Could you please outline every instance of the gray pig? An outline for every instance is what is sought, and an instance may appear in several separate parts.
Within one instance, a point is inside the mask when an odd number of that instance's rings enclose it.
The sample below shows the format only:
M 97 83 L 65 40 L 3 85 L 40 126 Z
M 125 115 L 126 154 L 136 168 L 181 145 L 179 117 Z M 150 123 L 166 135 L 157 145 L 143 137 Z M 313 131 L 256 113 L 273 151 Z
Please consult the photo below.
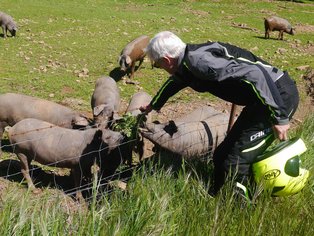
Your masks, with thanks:
M 9 31 L 10 32 L 12 37 L 16 35 L 17 30 L 17 26 L 15 22 L 11 16 L 3 12 L 0 12 L 0 25 L 3 31 L 4 37 L 5 39 L 7 36 L 7 31 Z
M 120 105 L 120 93 L 116 81 L 112 78 L 108 76 L 105 76 L 100 78 L 96 81 L 95 88 L 91 98 L 91 105 L 95 124 L 99 124 L 105 122 L 107 123 L 108 127 L 112 121 L 118 117 L 118 113 Z
M 89 125 L 88 118 L 85 116 L 69 108 L 51 101 L 46 100 L 21 94 L 10 93 L 0 94 L 0 147 L 1 145 L 1 139 L 3 135 L 4 129 L 7 126 L 12 126 L 23 119 L 28 118 L 34 118 L 49 122 L 56 125 L 67 128 L 84 127 Z
M 265 33 L 265 39 L 270 37 L 270 34 L 268 34 L 272 31 L 279 31 L 278 39 L 283 40 L 283 33 L 285 32 L 289 34 L 294 35 L 294 32 L 292 27 L 290 23 L 285 19 L 274 16 L 272 16 L 264 19 Z
M 131 99 L 129 104 L 126 110 L 126 113 L 130 112 L 132 116 L 137 116 L 141 114 L 140 107 L 141 107 L 145 106 L 151 102 L 152 98 L 150 95 L 143 91 L 134 94 Z M 144 147 L 145 143 L 143 137 L 140 135 L 138 135 L 133 148 L 134 151 L 139 154 L 139 157 L 140 161 L 143 157 L 145 148 Z M 150 112 L 147 116 L 145 121 L 149 123 L 151 122 L 151 114 Z M 140 117 L 137 118 L 140 119 Z
M 14 151 L 17 155 L 20 161 L 22 173 L 27 182 L 29 188 L 36 193 L 37 191 L 29 174 L 29 165 L 33 160 L 45 165 L 71 169 L 74 179 L 75 186 L 77 191 L 76 196 L 78 200 L 83 200 L 81 192 L 79 190 L 82 173 L 89 173 L 92 165 L 99 158 L 98 162 L 105 161 L 111 150 L 115 149 L 123 140 L 123 134 L 106 129 L 102 127 L 83 130 L 75 130 L 59 127 L 47 122 L 35 119 L 29 118 L 21 121 L 8 129 L 8 135 Z
M 145 49 L 149 43 L 150 39 L 148 36 L 144 35 L 141 36 L 135 39 L 126 45 L 124 49 L 121 51 L 119 59 L 119 64 L 122 71 L 125 71 L 130 68 L 132 73 L 128 76 L 132 79 L 134 77 L 135 65 L 135 63 L 139 60 L 139 64 L 138 68 L 140 67 L 146 55 Z
M 213 107 L 205 105 L 183 116 L 176 118 L 176 121 L 185 122 L 192 122 L 205 120 L 211 117 L 213 117 L 217 115 L 221 115 L 221 112 L 218 111 L 213 108 Z
M 227 115 L 216 111 L 212 109 L 203 108 L 195 111 L 191 114 L 183 118 L 161 124 L 147 124 L 146 129 L 141 129 L 142 136 L 148 139 L 156 145 L 171 152 L 182 156 L 185 158 L 194 158 L 204 156 L 212 152 L 215 147 L 222 142 L 226 134 L 229 119 Z M 196 120 L 199 118 L 197 117 L 205 119 Z
M 131 99 L 127 108 L 126 112 L 130 112 L 133 116 L 136 116 L 142 113 L 139 108 L 145 106 L 151 102 L 152 98 L 150 95 L 145 92 L 141 91 L 134 94 Z M 149 114 L 150 116 L 150 113 Z

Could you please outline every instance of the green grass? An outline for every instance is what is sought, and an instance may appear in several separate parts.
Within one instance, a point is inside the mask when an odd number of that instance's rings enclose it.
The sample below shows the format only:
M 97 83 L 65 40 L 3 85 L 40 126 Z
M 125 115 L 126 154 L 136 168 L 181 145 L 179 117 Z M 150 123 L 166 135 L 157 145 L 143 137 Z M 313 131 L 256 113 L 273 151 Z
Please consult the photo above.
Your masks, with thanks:
M 314 21 L 309 12 L 313 7 L 308 5 L 288 2 L 268 2 L 260 1 L 252 3 L 245 1 L 170 1 L 139 1 L 39 1 L 29 0 L 26 5 L 24 1 L 2 1 L 1 7 L 14 17 L 20 27 L 17 38 L 0 41 L 1 49 L 0 92 L 14 91 L 49 98 L 49 94 L 53 91 L 55 95 L 54 100 L 59 101 L 68 96 L 89 100 L 95 79 L 102 75 L 108 75 L 117 65 L 118 55 L 127 42 L 142 34 L 152 36 L 162 30 L 171 30 L 178 34 L 186 42 L 199 43 L 209 40 L 215 40 L 227 42 L 249 49 L 253 49 L 256 54 L 272 63 L 289 71 L 295 79 L 300 80 L 301 72 L 294 69 L 301 65 L 314 65 L 313 57 L 309 57 L 303 50 L 313 38 L 313 32 L 300 32 L 295 36 L 285 35 L 285 41 L 265 40 L 261 38 L 264 34 L 263 17 L 275 13 L 290 20 L 292 24 L 313 25 Z M 166 73 L 159 70 L 151 70 L 150 65 L 147 61 L 137 74 L 135 80 L 139 81 L 144 89 L 153 94 L 166 77 Z M 133 86 L 120 85 L 123 97 L 130 97 L 137 89 Z M 88 78 L 80 79 L 75 76 L 74 71 L 86 68 L 90 71 Z M 244 24 L 248 27 L 257 29 L 257 32 L 236 28 L 232 24 Z M 61 89 L 67 85 L 74 88 L 70 94 L 64 94 Z M 285 48 L 286 52 L 282 55 L 277 55 L 278 48 Z M 301 41 L 299 48 L 293 48 L 296 39 Z M 278 32 L 274 32 L 271 37 L 276 37 Z M 229 7 L 236 4 L 236 9 Z M 183 98 L 188 99 L 188 95 Z
M 228 42 L 253 51 L 257 55 L 279 67 L 287 70 L 302 88 L 304 71 L 297 70 L 297 66 L 308 65 L 314 68 L 314 55 L 309 49 L 313 42 L 314 8 L 313 1 L 298 3 L 290 1 L 250 1 L 246 0 L 196 1 L 175 1 L 157 0 L 153 1 L 65 0 L 60 1 L 52 0 L 1 0 L 0 10 L 12 15 L 20 27 L 16 38 L 0 39 L 0 93 L 13 92 L 21 93 L 61 102 L 68 98 L 82 99 L 82 104 L 75 108 L 90 113 L 90 99 L 96 79 L 103 75 L 107 75 L 118 66 L 117 60 L 121 50 L 128 42 L 140 35 L 145 34 L 151 37 L 162 30 L 171 30 L 181 37 L 187 43 L 201 43 L 208 40 Z M 16 181 L 1 181 L 1 186 L 5 186 L 5 190 L 0 189 L 0 235 L 7 235 L 196 235 L 314 235 L 313 222 L 314 195 L 313 172 L 314 139 L 313 132 L 314 117 L 310 116 L 298 128 L 293 135 L 301 135 L 309 150 L 302 156 L 302 165 L 311 171 L 309 183 L 303 191 L 295 196 L 279 198 L 272 198 L 262 194 L 258 199 L 255 210 L 235 208 L 232 201 L 231 190 L 226 186 L 224 194 L 214 199 L 208 197 L 206 191 L 211 166 L 193 162 L 186 162 L 172 170 L 157 164 L 149 163 L 133 173 L 126 192 L 116 189 L 98 202 L 92 202 L 88 210 L 78 206 L 57 190 L 52 188 L 44 188 L 42 195 L 34 196 Z M 284 41 L 273 40 L 277 37 L 277 32 L 272 32 L 270 41 L 263 39 L 264 34 L 263 17 L 274 14 L 287 18 L 298 29 L 295 36 L 284 34 Z M 134 80 L 138 81 L 144 90 L 153 95 L 167 78 L 166 72 L 156 69 L 151 69 L 149 62 L 144 62 L 142 68 L 136 72 Z M 205 94 L 197 94 L 184 91 L 175 96 L 170 102 L 193 102 L 200 99 L 215 100 L 212 96 Z M 118 81 L 122 99 L 126 101 L 137 91 L 138 87 Z M 89 76 L 81 79 L 75 75 L 75 70 L 89 69 Z M 247 30 L 232 26 L 242 24 L 254 30 Z M 301 27 L 312 26 L 312 30 L 298 31 Z M 281 54 L 277 52 L 281 47 L 286 51 Z

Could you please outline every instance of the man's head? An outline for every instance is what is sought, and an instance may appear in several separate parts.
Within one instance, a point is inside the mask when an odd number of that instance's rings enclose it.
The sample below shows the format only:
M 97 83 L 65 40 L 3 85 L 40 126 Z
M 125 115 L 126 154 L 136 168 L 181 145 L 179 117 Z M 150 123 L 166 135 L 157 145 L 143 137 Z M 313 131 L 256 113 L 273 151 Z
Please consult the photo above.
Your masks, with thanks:
M 186 45 L 181 39 L 171 32 L 167 31 L 163 31 L 155 35 L 150 41 L 146 49 L 146 53 L 150 60 L 154 62 L 154 66 L 160 68 L 165 69 L 169 74 L 174 74 L 177 68 L 177 64 L 178 58 L 184 52 Z

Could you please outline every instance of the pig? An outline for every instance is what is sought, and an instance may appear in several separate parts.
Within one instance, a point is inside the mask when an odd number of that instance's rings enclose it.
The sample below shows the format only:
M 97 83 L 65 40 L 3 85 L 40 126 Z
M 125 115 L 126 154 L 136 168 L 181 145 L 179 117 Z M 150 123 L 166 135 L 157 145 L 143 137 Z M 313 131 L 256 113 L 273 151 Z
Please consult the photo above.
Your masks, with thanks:
M 147 124 L 145 128 L 139 129 L 142 135 L 156 145 L 161 148 L 188 159 L 201 157 L 212 154 L 213 150 L 222 142 L 225 137 L 227 131 L 229 116 L 210 108 L 203 108 L 192 112 L 192 113 L 176 120 L 171 120 L 167 122 L 159 124 Z
M 127 108 L 126 112 L 130 112 L 133 116 L 136 116 L 142 113 L 139 108 L 145 106 L 151 102 L 152 98 L 149 94 L 143 91 L 141 91 L 136 93 L 132 96 L 132 97 Z
M 138 68 L 140 67 L 146 55 L 145 49 L 149 43 L 150 39 L 148 36 L 144 35 L 141 36 L 135 39 L 126 45 L 124 49 L 121 51 L 118 62 L 119 62 L 120 68 L 122 71 L 126 71 L 129 69 L 131 70 L 131 74 L 128 73 L 129 78 L 131 79 L 134 77 L 135 65 L 136 62 L 139 61 L 139 65 Z
M 138 119 L 142 119 L 143 122 L 147 122 L 150 123 L 152 118 L 151 117 L 151 113 L 148 114 L 147 117 L 141 116 L 142 112 L 140 111 L 140 107 L 145 106 L 151 102 L 152 98 L 149 94 L 143 91 L 139 92 L 138 92 L 133 95 L 126 110 L 126 113 L 130 113 L 133 117 L 134 116 L 138 117 Z M 140 161 L 143 157 L 145 148 L 144 147 L 145 143 L 143 137 L 140 135 L 138 135 L 134 145 L 133 150 L 137 153 L 138 153 Z
M 205 105 L 201 107 L 197 109 L 196 109 L 190 113 L 187 114 L 177 118 L 176 117 L 176 121 L 185 122 L 192 122 L 206 120 L 207 118 L 214 117 L 217 115 L 218 115 L 222 113 L 216 110 L 213 107 Z
M 283 33 L 285 32 L 291 35 L 294 35 L 294 32 L 292 27 L 290 23 L 285 19 L 274 16 L 266 18 L 264 18 L 265 34 L 265 39 L 266 39 L 270 37 L 269 33 L 272 31 L 279 31 L 278 40 L 283 40 Z
M 0 94 L 0 147 L 1 145 L 1 139 L 3 135 L 4 130 L 6 126 L 12 126 L 23 119 L 28 118 L 34 118 L 49 122 L 54 124 L 60 126 L 67 128 L 73 128 L 84 127 L 89 125 L 89 121 L 87 117 L 69 108 L 59 104 L 43 99 L 21 94 L 12 93 Z M 1 154 L 1 147 L 0 149 L 0 156 Z
M 70 168 L 74 179 L 77 200 L 83 200 L 83 196 L 79 189 L 82 177 L 82 173 L 86 173 L 90 175 L 92 165 L 96 162 L 105 162 L 110 154 L 110 152 L 118 147 L 123 142 L 124 136 L 118 132 L 106 129 L 102 126 L 96 128 L 92 128 L 84 130 L 76 130 L 59 127 L 47 122 L 32 118 L 28 118 L 18 122 L 12 127 L 8 127 L 8 135 L 10 143 L 13 145 L 13 150 L 20 160 L 21 167 L 21 171 L 28 184 L 29 189 L 38 194 L 40 190 L 36 188 L 29 174 L 29 166 L 32 160 L 41 164 L 46 165 L 63 168 Z M 116 165 L 111 168 L 117 168 Z
M 95 124 L 98 125 L 103 122 L 107 123 L 107 127 L 109 127 L 113 121 L 119 117 L 118 113 L 120 105 L 120 92 L 116 82 L 114 79 L 108 76 L 105 76 L 98 78 L 95 84 L 95 88 L 91 98 L 91 106 L 93 114 Z
M 7 36 L 7 31 L 9 31 L 12 37 L 16 36 L 17 28 L 18 30 L 17 25 L 11 16 L 3 12 L 0 12 L 0 25 L 3 31 L 4 37 L 5 39 Z

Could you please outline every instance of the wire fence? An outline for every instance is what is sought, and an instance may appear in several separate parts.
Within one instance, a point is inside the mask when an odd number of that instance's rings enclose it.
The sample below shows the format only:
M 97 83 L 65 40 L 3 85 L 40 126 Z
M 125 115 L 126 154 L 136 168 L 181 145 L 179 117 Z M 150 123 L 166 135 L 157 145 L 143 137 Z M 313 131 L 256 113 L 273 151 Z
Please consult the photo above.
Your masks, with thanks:
M 25 136 L 29 137 L 30 133 L 33 137 L 11 144 L 1 145 L 1 149 L 11 149 L 14 154 L 17 150 L 16 147 L 20 148 L 31 144 L 33 149 L 37 145 L 42 145 L 45 143 L 57 143 L 56 139 L 60 139 L 59 145 L 69 145 L 69 152 L 72 151 L 71 143 L 75 140 L 68 139 L 69 144 L 61 143 L 65 140 L 61 138 L 69 132 L 80 132 L 83 137 L 84 137 L 80 147 L 82 151 L 90 140 L 85 139 L 84 134 L 90 130 L 94 130 L 101 129 L 95 125 L 91 125 L 86 130 L 86 127 L 81 130 L 73 131 L 75 130 L 63 128 L 60 133 L 49 132 L 53 129 L 60 128 L 60 126 L 52 125 L 47 125 L 33 129 L 25 130 L 23 132 L 11 134 L 13 136 Z M 86 166 L 81 166 L 80 160 L 83 158 L 94 157 L 98 157 L 101 163 L 103 157 L 102 153 L 106 153 L 110 150 L 108 145 L 100 145 L 95 147 L 88 152 L 79 152 L 72 156 L 65 152 L 63 156 L 58 156 L 57 160 L 54 161 L 50 160 L 43 163 L 39 163 L 49 167 L 62 167 L 64 161 L 75 163 L 73 166 L 78 165 L 82 173 Z M 125 174 L 135 170 L 138 166 L 130 166 L 119 172 L 115 169 L 113 174 L 98 179 L 97 185 L 97 189 L 105 188 L 110 184 L 109 181 Z M 92 180 L 86 183 L 81 178 L 80 182 L 84 184 L 63 190 L 64 194 L 71 196 L 78 191 L 92 191 L 95 186 Z M 138 140 L 136 139 L 128 139 L 130 140 L 125 140 L 118 143 L 116 149 L 119 154 L 116 158 L 121 161 L 118 165 L 123 164 L 123 160 L 127 159 L 126 155 L 132 155 L 132 153 L 124 153 L 122 147 L 134 145 Z M 206 131 L 200 140 L 192 138 L 190 145 L 185 146 L 186 149 L 192 149 L 194 145 L 204 145 L 204 138 L 206 135 Z M 45 152 L 53 156 L 57 153 L 59 153 L 60 146 L 50 146 L 47 144 L 47 148 Z M 196 126 L 194 130 L 188 129 L 188 133 L 180 134 L 184 136 L 188 136 L 192 134 L 204 132 L 204 127 L 200 126 Z M 163 137 L 169 135 L 163 130 L 161 130 L 162 133 L 159 138 L 155 140 L 161 147 L 169 141 L 169 137 L 163 141 Z M 22 171 L 17 171 L 14 173 L 9 173 L 10 165 L 9 163 L 6 176 L 1 176 L 8 179 L 18 175 L 23 175 Z M 167 114 L 168 120 L 175 120 L 175 113 L 176 108 L 173 108 L 173 112 Z M 35 152 L 33 156 L 27 156 L 28 160 L 38 161 L 37 155 Z M 43 168 L 40 166 L 33 166 L 29 170 L 30 173 Z M 190 122 L 186 122 L 177 128 L 184 130 L 184 126 L 189 126 Z M 211 138 L 218 139 L 216 138 L 222 139 L 225 134 L 219 134 L 221 137 L 216 136 Z M 128 181 L 130 177 L 120 178 L 120 181 Z M 87 202 L 91 200 L 93 196 L 90 196 L 85 199 Z M 113 189 L 107 190 L 106 194 L 112 193 Z M 54 175 L 54 182 L 55 186 L 58 186 L 57 182 Z M 153 125 L 153 123 L 149 123 L 148 125 Z M 221 124 L 217 124 L 217 128 Z M 228 124 L 222 124 L 226 126 Z

